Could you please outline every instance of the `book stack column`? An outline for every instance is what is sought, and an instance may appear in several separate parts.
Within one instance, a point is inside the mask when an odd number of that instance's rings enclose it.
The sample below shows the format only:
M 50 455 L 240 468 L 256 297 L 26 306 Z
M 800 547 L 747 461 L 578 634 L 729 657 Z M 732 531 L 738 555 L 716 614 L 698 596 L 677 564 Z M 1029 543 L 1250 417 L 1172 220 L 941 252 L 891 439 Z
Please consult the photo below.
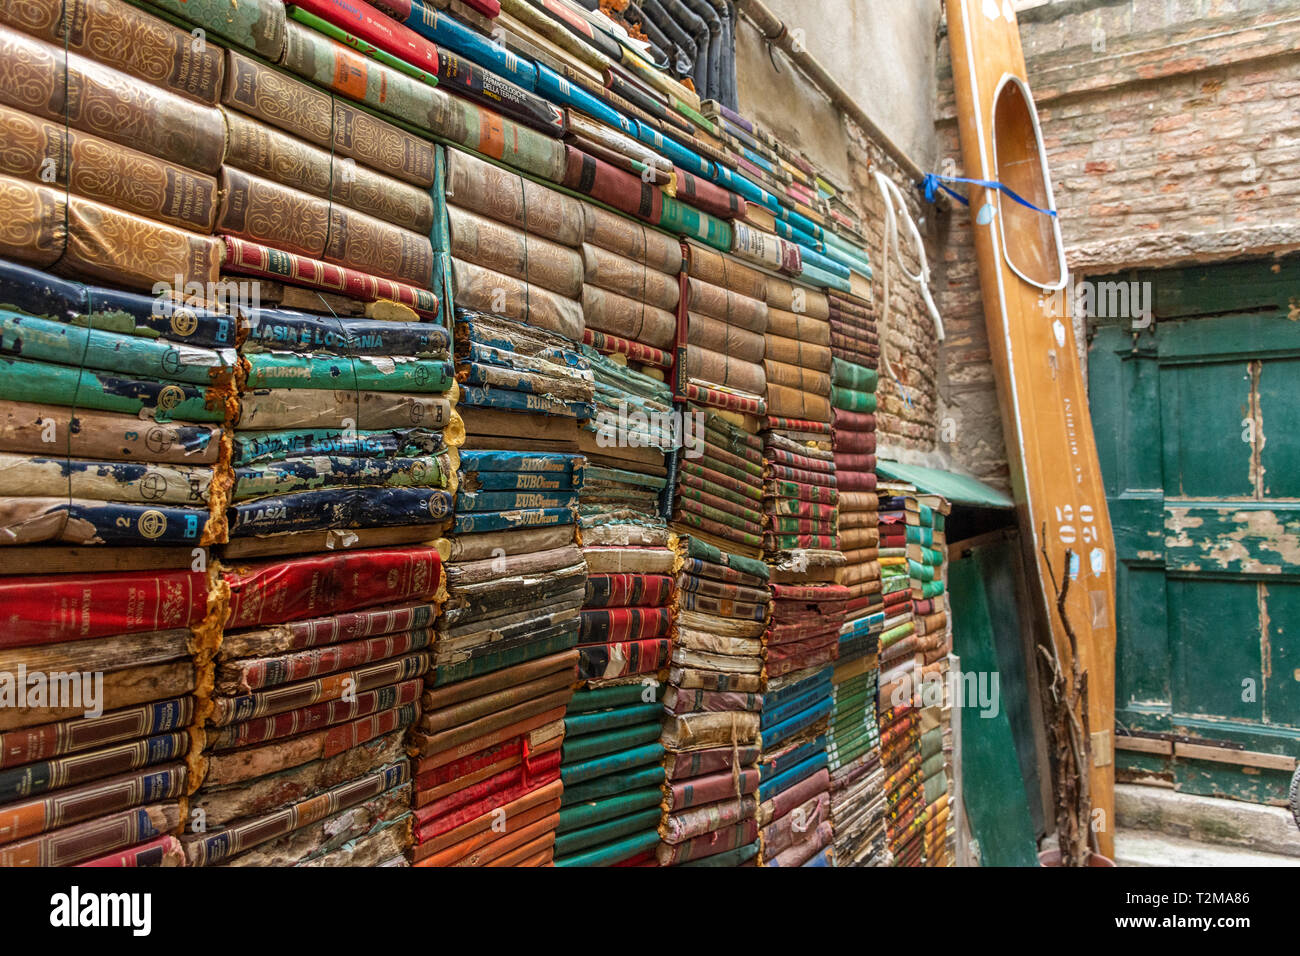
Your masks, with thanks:
M 878 720 L 881 736 L 882 759 L 887 775 L 885 786 L 889 806 L 887 822 L 893 865 L 916 866 L 922 861 L 920 842 L 915 837 L 919 828 L 915 825 L 924 808 L 919 742 L 920 734 L 920 686 L 916 663 L 912 584 L 907 561 L 907 500 L 916 490 L 909 485 L 881 481 L 878 492 L 880 504 L 879 520 L 880 552 L 885 621 L 879 644 Z
M 925 810 L 922 816 L 924 856 L 926 866 L 954 866 L 951 796 L 951 759 L 953 750 L 949 672 L 951 640 L 945 606 L 947 549 L 945 521 L 952 507 L 942 496 L 919 494 L 907 498 L 907 553 L 915 624 L 916 666 L 921 686 L 921 749 Z
M 187 33 L 122 3 L 8 4 L 0 12 L 0 59 L 22 77 L 0 85 L 0 214 L 7 226 L 0 247 L 0 593 L 0 700 L 0 865 L 175 865 L 185 862 L 178 836 L 193 778 L 191 736 L 197 681 L 193 647 L 205 654 L 219 634 L 211 546 L 223 540 L 230 478 L 223 430 L 237 415 L 235 321 L 206 298 L 219 273 L 221 246 L 212 236 L 223 142 L 216 102 L 222 51 L 211 49 L 191 59 Z M 136 41 L 125 48 L 117 38 L 126 30 Z
M 562 787 L 559 772 L 565 713 L 577 679 L 580 610 L 586 593 L 587 567 L 576 537 L 578 503 L 586 461 L 578 452 L 579 421 L 593 417 L 593 377 L 576 340 L 501 316 L 459 309 L 455 333 L 457 375 L 464 383 L 462 412 L 468 432 L 458 485 L 455 532 L 447 547 L 448 599 L 435 642 L 433 667 L 426 676 L 422 718 L 409 739 L 415 753 L 416 825 L 412 861 L 421 866 L 538 866 L 552 862 Z
M 764 434 L 765 510 L 765 558 L 772 570 L 773 611 L 764 640 L 766 680 L 762 726 L 763 747 L 760 822 L 763 827 L 763 856 L 766 866 L 827 865 L 832 836 L 826 734 L 832 705 L 831 679 L 849 592 L 836 581 L 844 564 L 837 533 L 838 493 L 831 424 L 831 352 L 829 342 L 828 306 L 825 294 L 772 277 L 765 282 L 770 324 L 765 337 L 768 415 Z
M 676 540 L 660 513 L 660 501 L 669 479 L 665 459 L 676 443 L 670 392 L 659 371 L 620 351 L 605 355 L 588 345 L 585 350 L 595 376 L 597 417 L 584 428 L 583 445 L 589 462 L 579 504 L 583 549 L 589 573 L 582 613 L 579 676 L 585 683 L 568 708 L 562 770 L 565 790 L 556 847 L 557 865 L 654 865 L 663 778 L 662 701 L 672 642 Z M 643 268 L 628 260 L 627 269 Z
M 878 353 L 874 321 L 867 302 L 844 294 L 828 294 L 833 358 L 831 373 L 836 473 L 839 490 L 839 536 L 846 563 L 840 579 L 848 591 L 846 621 L 841 633 L 835 682 L 835 702 L 828 748 L 832 777 L 837 866 L 879 865 L 885 854 L 884 791 L 875 703 L 878 674 L 878 645 L 885 619 L 879 550 L 876 460 L 876 400 Z
M 683 541 L 683 560 L 677 583 L 679 598 L 676 635 L 668 686 L 664 698 L 665 785 L 658 860 L 663 865 L 739 866 L 754 863 L 759 851 L 757 816 L 762 695 L 762 638 L 769 610 L 768 567 L 760 560 L 718 548 L 699 537 L 689 536 Z

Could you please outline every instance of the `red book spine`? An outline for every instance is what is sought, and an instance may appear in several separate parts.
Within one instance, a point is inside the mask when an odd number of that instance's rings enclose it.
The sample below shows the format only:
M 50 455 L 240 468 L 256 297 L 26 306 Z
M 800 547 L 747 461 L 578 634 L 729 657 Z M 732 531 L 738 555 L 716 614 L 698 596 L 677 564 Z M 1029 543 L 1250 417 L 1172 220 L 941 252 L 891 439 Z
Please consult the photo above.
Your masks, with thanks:
M 165 835 L 127 850 L 83 862 L 77 865 L 83 867 L 125 867 L 184 866 L 186 862 L 181 843 L 175 836 Z
M 434 596 L 440 584 L 441 560 L 435 548 L 408 548 L 364 551 L 274 561 L 222 571 L 232 590 L 227 628 L 249 627 L 317 617 L 381 604 Z
M 0 578 L 0 648 L 25 646 L 174 629 L 199 623 L 206 613 L 207 583 L 203 572 L 166 571 Z
M 439 69 L 439 50 L 435 44 L 406 27 L 387 17 L 369 4 L 356 0 L 294 0 L 295 5 L 340 27 L 379 49 L 389 53 L 436 76 Z

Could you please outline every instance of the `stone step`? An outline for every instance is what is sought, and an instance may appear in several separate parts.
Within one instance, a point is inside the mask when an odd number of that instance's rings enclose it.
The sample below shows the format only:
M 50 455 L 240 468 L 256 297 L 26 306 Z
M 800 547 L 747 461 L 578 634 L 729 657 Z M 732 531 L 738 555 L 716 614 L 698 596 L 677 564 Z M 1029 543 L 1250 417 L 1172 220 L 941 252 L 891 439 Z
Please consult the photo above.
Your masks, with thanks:
M 1214 847 L 1226 852 L 1239 851 L 1293 858 L 1293 865 L 1300 865 L 1300 830 L 1288 809 L 1245 802 L 1176 792 L 1168 789 L 1134 784 L 1116 785 L 1117 841 L 1120 834 L 1136 835 L 1141 830 L 1197 845 Z

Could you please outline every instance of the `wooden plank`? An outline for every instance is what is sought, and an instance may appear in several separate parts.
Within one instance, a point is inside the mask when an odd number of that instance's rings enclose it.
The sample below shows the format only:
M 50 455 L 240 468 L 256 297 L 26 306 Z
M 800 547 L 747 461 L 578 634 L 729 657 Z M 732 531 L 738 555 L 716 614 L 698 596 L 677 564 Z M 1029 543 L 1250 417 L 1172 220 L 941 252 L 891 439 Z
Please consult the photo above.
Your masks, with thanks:
M 1174 745 L 1174 756 L 1189 759 L 1194 759 L 1288 772 L 1294 772 L 1297 766 L 1297 760 L 1294 756 L 1238 750 L 1207 745 L 1177 742 Z
M 1173 755 L 1173 742 L 1165 739 L 1127 735 L 1116 735 L 1115 744 L 1117 750 L 1165 755 Z
M 1167 570 L 1185 573 L 1208 572 L 1219 574 L 1281 575 L 1300 575 L 1300 502 L 1259 501 L 1217 502 L 1166 499 L 1164 519 Z

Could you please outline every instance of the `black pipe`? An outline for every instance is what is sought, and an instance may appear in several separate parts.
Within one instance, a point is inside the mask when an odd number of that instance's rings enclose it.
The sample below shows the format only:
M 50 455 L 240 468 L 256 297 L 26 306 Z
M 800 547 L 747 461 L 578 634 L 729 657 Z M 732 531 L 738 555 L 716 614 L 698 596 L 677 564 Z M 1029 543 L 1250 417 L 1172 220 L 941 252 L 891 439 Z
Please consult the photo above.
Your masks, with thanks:
M 660 0 L 667 13 L 675 17 L 676 21 L 682 29 L 691 35 L 697 52 L 692 72 L 692 79 L 698 92 L 702 92 L 707 86 L 709 65 L 708 58 L 710 31 L 706 22 L 698 16 L 681 0 Z
M 682 0 L 705 21 L 709 29 L 708 66 L 705 85 L 700 92 L 702 99 L 717 99 L 720 93 L 722 64 L 721 59 L 722 33 L 723 29 L 722 22 L 716 11 L 706 0 Z

